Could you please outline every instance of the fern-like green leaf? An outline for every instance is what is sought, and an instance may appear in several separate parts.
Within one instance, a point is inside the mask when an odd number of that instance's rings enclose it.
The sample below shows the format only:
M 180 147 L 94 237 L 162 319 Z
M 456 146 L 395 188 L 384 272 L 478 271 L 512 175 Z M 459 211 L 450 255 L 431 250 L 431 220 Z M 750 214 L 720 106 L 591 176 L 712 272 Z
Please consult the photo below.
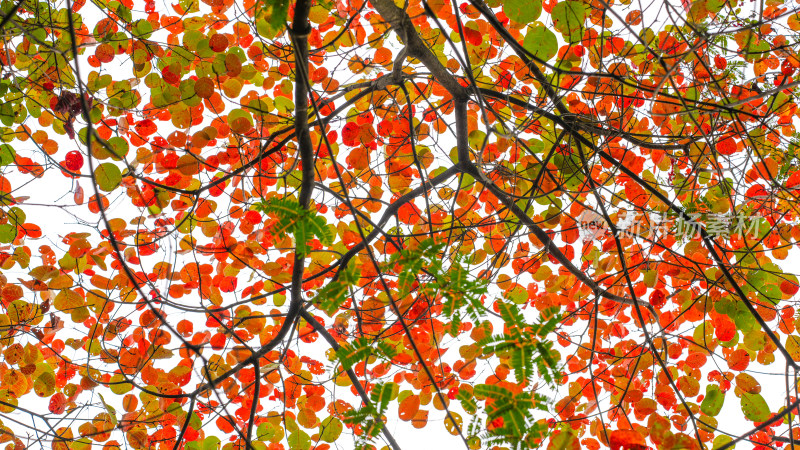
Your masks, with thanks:
M 311 233 L 316 236 L 322 244 L 329 245 L 333 243 L 334 236 L 323 217 L 316 215 L 309 217 L 307 225 Z
M 336 351 L 336 353 L 342 365 L 345 369 L 349 369 L 359 362 L 367 358 L 372 353 L 373 349 L 370 344 L 370 341 L 366 338 L 361 338 L 353 342 L 342 346 Z
M 297 201 L 287 198 L 273 199 L 255 204 L 253 208 L 259 211 L 276 216 L 278 220 L 273 226 L 271 231 L 278 236 L 285 236 L 293 233 L 298 253 L 304 255 L 309 252 L 308 243 L 315 235 L 323 244 L 328 245 L 333 242 L 333 236 L 323 217 L 317 215 L 314 211 L 303 208 Z
M 482 384 L 478 384 L 473 388 L 473 393 L 476 397 L 483 398 L 489 398 L 495 401 L 508 398 L 514 394 L 511 391 L 505 388 L 495 385 Z
M 513 304 L 505 302 L 498 302 L 498 308 L 502 318 L 510 329 L 520 328 L 524 328 L 528 326 L 521 312 L 517 306 Z
M 378 415 L 383 414 L 391 401 L 396 385 L 391 382 L 386 383 L 380 383 L 374 386 L 372 392 L 370 393 L 370 397 L 376 407 Z
M 472 395 L 466 390 L 460 390 L 456 396 L 456 397 L 460 402 L 465 411 L 470 414 L 474 414 L 477 410 L 477 405 Z
M 383 356 L 388 359 L 394 358 L 397 354 L 396 349 L 384 341 L 378 341 L 375 345 L 376 350 Z

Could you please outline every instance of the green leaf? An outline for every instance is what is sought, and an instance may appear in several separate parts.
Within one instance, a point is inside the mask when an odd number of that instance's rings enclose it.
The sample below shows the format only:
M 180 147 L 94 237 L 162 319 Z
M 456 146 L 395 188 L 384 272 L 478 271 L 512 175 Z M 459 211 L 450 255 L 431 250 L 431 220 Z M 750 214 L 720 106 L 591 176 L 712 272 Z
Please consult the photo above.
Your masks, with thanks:
M 204 439 L 202 449 L 205 450 L 217 450 L 219 447 L 221 442 L 220 439 L 214 436 L 209 436 Z
M 125 139 L 118 137 L 112 137 L 107 141 L 108 145 L 107 149 L 111 152 L 111 157 L 117 160 L 123 159 L 128 153 L 130 148 L 128 143 Z
M 530 27 L 523 43 L 524 48 L 535 57 L 543 61 L 548 61 L 554 57 L 558 51 L 558 41 L 554 33 L 548 28 L 542 25 L 538 25 Z
M 7 213 L 10 222 L 15 225 L 21 225 L 25 223 L 27 218 L 25 212 L 21 209 L 17 207 L 12 207 Z
M 378 341 L 375 345 L 377 352 L 384 357 L 388 359 L 394 358 L 397 354 L 396 349 L 385 341 Z
M 327 224 L 323 216 L 315 215 L 311 215 L 306 224 L 312 235 L 317 236 L 321 243 L 325 245 L 329 245 L 333 242 L 334 236 Z
M 318 216 L 315 211 L 304 209 L 297 201 L 287 198 L 280 198 L 262 202 L 254 205 L 254 209 L 277 216 L 278 220 L 272 227 L 272 232 L 282 237 L 293 232 L 298 253 L 305 254 L 309 251 L 307 243 L 315 235 L 323 244 L 328 245 L 333 242 L 333 234 L 322 216 Z
M 495 385 L 482 384 L 478 384 L 473 388 L 473 393 L 476 397 L 485 398 L 489 398 L 494 400 L 498 400 L 507 398 L 511 396 L 512 392 L 506 388 Z
M 786 345 L 786 349 L 794 361 L 800 361 L 800 336 L 792 335 L 787 336 Z
M 503 4 L 503 10 L 507 17 L 515 22 L 522 24 L 526 24 L 535 20 L 540 16 L 542 9 L 542 0 L 506 0 Z
M 335 279 L 324 285 L 318 290 L 313 300 L 314 304 L 318 304 L 321 310 L 332 316 L 346 300 L 350 286 L 357 282 L 360 276 L 356 274 L 355 268 L 349 267 L 340 268 Z
M 730 436 L 724 435 L 718 435 L 713 441 L 712 448 L 715 449 L 719 448 L 727 444 L 733 440 Z M 736 446 L 733 446 L 729 448 L 733 448 Z
M 773 304 L 777 304 L 780 300 L 782 296 L 779 288 L 781 281 L 781 279 L 773 273 L 765 270 L 753 270 L 748 274 L 747 279 L 749 286 L 758 293 L 760 297 L 764 297 Z M 778 272 L 781 269 L 777 268 Z
M 332 443 L 336 441 L 342 433 L 343 429 L 343 425 L 341 421 L 336 417 L 330 416 L 322 421 L 320 424 L 320 439 L 326 442 Z
M 372 353 L 372 349 L 370 342 L 367 338 L 361 338 L 351 343 L 341 346 L 336 352 L 337 355 L 341 363 L 345 369 L 349 369 Z
M 87 438 L 83 438 L 74 440 L 70 444 L 70 450 L 88 450 L 92 448 L 92 442 Z
M 583 2 L 577 1 L 567 1 L 556 4 L 551 11 L 551 16 L 554 24 L 554 28 L 561 33 L 568 42 L 573 43 L 579 42 L 583 36 L 583 26 L 588 14 L 586 6 Z
M 299 450 L 309 450 L 311 446 L 311 440 L 308 434 L 299 429 L 289 434 L 288 440 L 289 448 Z
M 117 166 L 112 163 L 104 163 L 97 167 L 94 172 L 95 180 L 98 186 L 101 190 L 109 192 L 115 189 L 121 181 L 121 171 Z
M 764 398 L 759 394 L 743 393 L 741 399 L 741 409 L 747 419 L 756 422 L 763 422 L 770 418 L 770 410 Z
M 471 394 L 466 390 L 459 390 L 458 395 L 457 393 L 456 398 L 460 401 L 462 406 L 466 412 L 470 414 L 474 414 L 477 410 L 477 405 Z
M 14 149 L 10 145 L 6 144 L 2 144 L 0 147 L 0 166 L 6 166 L 13 163 L 15 159 L 16 154 Z
M 5 126 L 9 126 L 13 125 L 15 117 L 14 110 L 14 105 L 9 102 L 0 105 L 0 120 Z
M 524 392 L 516 394 L 510 390 L 496 385 L 479 384 L 474 387 L 473 393 L 477 399 L 491 399 L 486 408 L 485 412 L 489 422 L 500 416 L 503 420 L 503 426 L 495 429 L 490 432 L 498 442 L 505 442 L 512 443 L 514 448 L 520 448 L 517 444 L 528 436 L 535 424 L 531 423 L 533 419 L 531 414 L 532 410 L 548 410 L 546 398 L 540 395 Z
M 199 0 L 179 0 L 179 3 L 182 9 L 187 13 L 193 13 L 199 11 L 199 4 L 200 4 Z
M 36 394 L 40 397 L 48 397 L 52 395 L 55 391 L 55 378 L 52 372 L 43 372 L 34 382 L 34 390 Z
M 257 436 L 259 440 L 266 441 L 271 441 L 276 434 L 276 427 L 269 422 L 263 422 L 258 426 L 257 431 Z
M 511 301 L 515 304 L 520 305 L 527 303 L 529 299 L 527 290 L 523 287 L 518 285 L 514 289 L 508 290 L 503 293 L 503 297 Z
M 0 243 L 7 244 L 12 243 L 17 236 L 18 230 L 16 226 L 11 224 L 4 224 L 0 226 Z
M 116 416 L 116 411 L 114 408 L 107 404 L 105 400 L 102 395 L 98 393 L 100 399 L 106 410 L 110 416 L 112 421 L 112 424 L 116 426 L 118 422 L 118 420 Z
M 148 20 L 140 19 L 133 24 L 131 31 L 135 34 L 137 38 L 142 39 L 146 39 L 150 37 L 153 31 L 152 25 Z
M 509 327 L 513 326 L 517 332 L 519 328 L 523 328 L 527 326 L 525 319 L 518 307 L 513 304 L 505 302 L 498 302 L 498 308 L 502 318 Z
M 382 383 L 376 384 L 370 394 L 370 397 L 374 403 L 379 414 L 382 414 L 386 409 L 394 394 L 397 389 L 397 384 L 390 382 L 384 384 Z
M 705 414 L 712 417 L 718 415 L 724 403 L 725 395 L 717 385 L 708 385 L 706 388 L 706 395 L 700 406 L 701 411 Z
M 277 32 L 282 29 L 285 24 L 288 14 L 289 4 L 289 0 L 265 0 L 264 3 L 267 15 L 267 21 L 272 31 Z

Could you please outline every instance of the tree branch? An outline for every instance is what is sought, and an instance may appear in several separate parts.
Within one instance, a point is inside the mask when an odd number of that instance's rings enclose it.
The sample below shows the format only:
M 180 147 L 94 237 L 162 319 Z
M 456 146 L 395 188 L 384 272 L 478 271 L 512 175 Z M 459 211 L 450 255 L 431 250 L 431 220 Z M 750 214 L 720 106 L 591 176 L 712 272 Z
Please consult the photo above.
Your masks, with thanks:
M 397 7 L 392 0 L 372 0 L 371 2 L 380 15 L 387 21 L 400 38 L 406 47 L 409 56 L 419 60 L 431 73 L 435 81 L 439 83 L 456 99 L 467 99 L 468 92 L 438 59 L 419 36 L 411 19 L 405 11 Z

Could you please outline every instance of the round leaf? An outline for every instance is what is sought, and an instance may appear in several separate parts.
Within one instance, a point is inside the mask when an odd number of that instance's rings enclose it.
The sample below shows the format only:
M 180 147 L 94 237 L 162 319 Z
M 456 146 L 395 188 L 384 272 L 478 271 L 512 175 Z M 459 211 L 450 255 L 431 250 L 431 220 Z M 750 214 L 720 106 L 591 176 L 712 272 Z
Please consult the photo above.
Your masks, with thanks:
M 47 397 L 53 394 L 55 390 L 55 378 L 52 372 L 43 372 L 34 382 L 34 392 L 40 397 Z
M 399 416 L 401 420 L 408 421 L 413 419 L 419 410 L 420 404 L 420 400 L 419 396 L 415 395 L 410 395 L 401 401 L 399 405 Z
M 761 390 L 761 386 L 759 382 L 752 376 L 748 374 L 744 373 L 739 373 L 735 378 L 736 386 L 741 390 L 748 393 L 753 394 L 759 394 Z
M 137 37 L 141 39 L 145 39 L 149 38 L 152 33 L 153 29 L 152 25 L 148 20 L 141 19 L 133 23 L 132 31 Z
M 518 23 L 524 24 L 529 23 L 535 20 L 540 16 L 542 9 L 542 0 L 534 0 L 530 1 L 526 0 L 506 0 L 503 5 L 503 10 L 508 18 Z
M 542 25 L 538 25 L 530 27 L 523 43 L 524 48 L 535 57 L 543 61 L 547 61 L 554 57 L 558 51 L 558 40 L 554 33 L 548 28 Z
M 580 41 L 583 36 L 583 27 L 587 14 L 586 5 L 578 1 L 567 1 L 556 4 L 551 11 L 551 15 L 554 24 L 554 28 L 561 33 L 567 41 L 572 43 Z
M 297 430 L 290 434 L 287 440 L 290 448 L 300 450 L 308 450 L 311 446 L 311 442 L 310 438 L 307 433 L 306 433 L 301 430 Z
M 701 411 L 708 416 L 716 416 L 720 412 L 724 402 L 725 395 L 717 385 L 708 385 L 706 388 L 706 395 L 700 406 Z
M 4 224 L 0 226 L 0 243 L 7 244 L 13 242 L 17 235 L 17 227 L 11 224 Z
M 6 166 L 14 162 L 16 155 L 15 150 L 11 146 L 7 144 L 2 144 L 4 145 L 0 145 L 0 166 Z
M 741 409 L 747 419 L 756 422 L 763 422 L 770 418 L 770 410 L 764 398 L 759 394 L 743 393 L 741 399 Z
M 97 185 L 101 190 L 109 192 L 115 189 L 121 181 L 121 171 L 117 166 L 111 163 L 105 163 L 100 165 L 95 169 L 94 173 Z
M 326 442 L 332 443 L 336 441 L 341 434 L 343 430 L 343 425 L 341 421 L 335 417 L 331 416 L 323 420 L 320 424 L 320 439 Z
M 786 349 L 792 358 L 796 361 L 800 360 L 800 337 L 795 335 L 787 336 Z
M 108 145 L 110 150 L 112 154 L 112 157 L 119 160 L 123 158 L 128 154 L 129 150 L 129 146 L 128 142 L 124 139 L 119 137 L 113 137 L 108 140 Z
M 214 85 L 213 80 L 207 77 L 203 77 L 198 79 L 195 83 L 194 88 L 196 94 L 201 98 L 209 98 L 213 95 L 214 91 Z
M 111 391 L 116 394 L 119 395 L 125 394 L 133 389 L 133 385 L 125 381 L 125 377 L 122 374 L 112 375 L 109 386 Z

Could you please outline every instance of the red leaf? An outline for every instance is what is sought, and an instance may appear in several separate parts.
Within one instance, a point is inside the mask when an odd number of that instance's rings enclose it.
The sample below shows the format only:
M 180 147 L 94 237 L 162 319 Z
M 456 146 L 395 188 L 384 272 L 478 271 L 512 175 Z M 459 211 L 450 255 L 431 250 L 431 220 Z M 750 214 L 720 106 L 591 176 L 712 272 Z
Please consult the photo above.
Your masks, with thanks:
M 742 349 L 734 351 L 729 355 L 727 359 L 730 369 L 736 371 L 741 371 L 745 370 L 748 366 L 750 361 L 750 357 L 747 351 Z
M 652 306 L 656 308 L 662 308 L 666 302 L 666 297 L 665 293 L 661 290 L 655 290 L 650 296 L 649 301 Z
M 469 43 L 476 46 L 481 45 L 483 38 L 480 32 L 472 29 L 468 27 L 463 27 L 464 36 L 465 40 Z
M 54 414 L 60 414 L 64 413 L 66 409 L 67 401 L 66 396 L 60 392 L 53 395 L 50 400 L 49 405 L 49 411 Z
M 723 139 L 716 144 L 716 148 L 719 153 L 723 155 L 730 155 L 736 152 L 737 148 L 737 145 L 735 141 L 731 136 L 727 138 Z
M 800 171 L 794 173 L 787 179 L 786 183 L 786 187 L 789 188 L 794 188 L 800 185 Z
M 354 145 L 356 140 L 360 133 L 360 127 L 356 123 L 352 122 L 348 122 L 342 129 L 342 138 L 343 142 L 347 145 Z
M 79 170 L 83 167 L 84 161 L 83 155 L 78 151 L 71 151 L 66 154 L 65 160 L 65 167 L 69 170 L 74 172 Z
M 644 436 L 633 430 L 615 430 L 610 433 L 609 442 L 611 450 L 645 450 L 647 447 Z
M 224 334 L 220 333 L 216 333 L 211 339 L 210 343 L 212 348 L 215 350 L 219 350 L 225 347 L 225 344 L 227 340 L 227 338 Z
M 757 184 L 750 187 L 746 192 L 746 197 L 753 199 L 760 198 L 764 198 L 769 197 L 769 192 L 761 184 Z
M 780 288 L 783 293 L 791 296 L 797 293 L 800 288 L 799 288 L 797 284 L 792 282 L 788 280 L 786 280 L 781 283 Z
M 154 134 L 157 130 L 157 125 L 152 121 L 148 119 L 144 119 L 136 124 L 135 128 L 138 135 L 145 136 L 145 137 Z
M 399 408 L 399 418 L 404 421 L 412 420 L 416 416 L 420 406 L 420 400 L 419 396 L 411 394 L 407 397 L 400 403 Z
M 730 341 L 734 336 L 736 332 L 736 326 L 731 320 L 726 317 L 721 317 L 719 320 L 715 321 L 715 333 L 718 339 L 724 342 Z
M 218 53 L 222 52 L 226 50 L 229 44 L 228 38 L 224 35 L 219 33 L 214 35 L 210 38 L 209 47 L 214 51 Z

